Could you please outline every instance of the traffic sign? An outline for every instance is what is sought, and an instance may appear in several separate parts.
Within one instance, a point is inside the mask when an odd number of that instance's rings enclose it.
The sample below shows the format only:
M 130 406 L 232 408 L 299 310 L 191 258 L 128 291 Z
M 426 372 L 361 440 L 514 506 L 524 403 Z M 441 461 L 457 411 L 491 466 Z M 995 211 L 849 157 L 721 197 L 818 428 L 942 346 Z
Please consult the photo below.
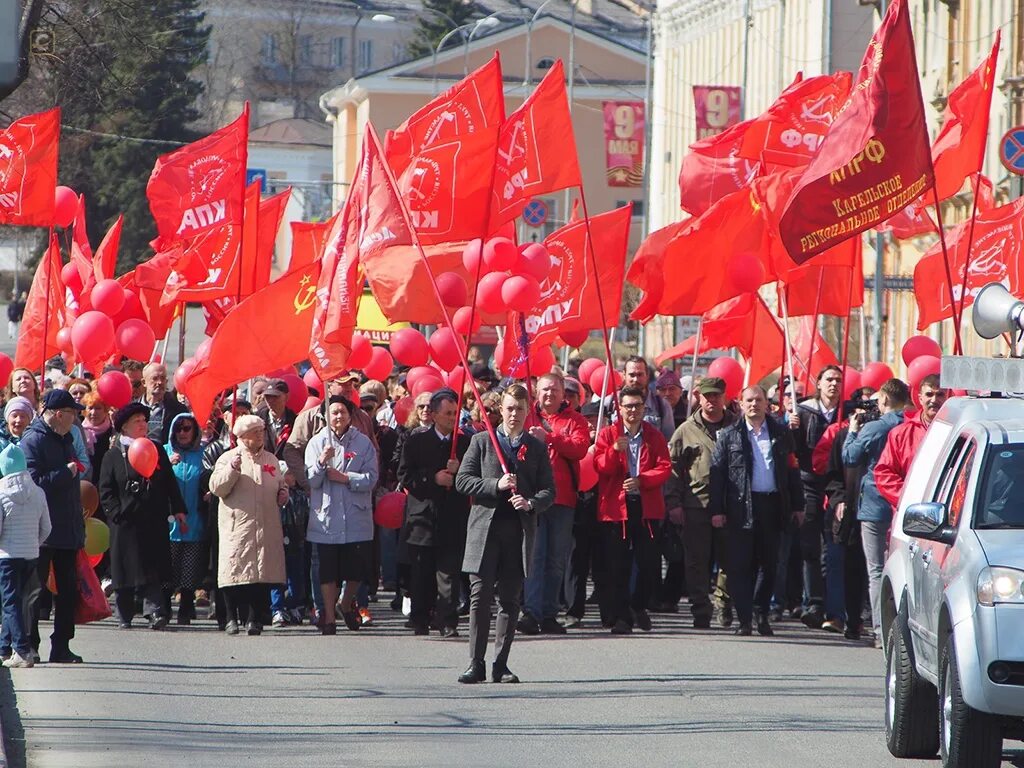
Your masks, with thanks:
M 526 224 L 533 227 L 540 227 L 545 223 L 548 217 L 548 205 L 541 200 L 536 199 L 531 201 L 524 206 L 522 217 Z
M 1024 126 L 1018 126 L 1009 130 L 1000 140 L 999 149 L 1000 160 L 1006 169 L 1012 173 L 1019 175 L 1024 175 Z
M 246 173 L 246 187 L 256 181 L 259 182 L 261 194 L 266 193 L 267 181 L 267 170 L 259 168 L 247 168 Z

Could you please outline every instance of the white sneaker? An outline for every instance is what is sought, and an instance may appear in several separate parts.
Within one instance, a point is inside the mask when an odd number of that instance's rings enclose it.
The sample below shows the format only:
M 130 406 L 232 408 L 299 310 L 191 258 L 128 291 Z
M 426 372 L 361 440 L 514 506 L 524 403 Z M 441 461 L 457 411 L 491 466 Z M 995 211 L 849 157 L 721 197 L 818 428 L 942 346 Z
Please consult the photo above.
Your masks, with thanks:
M 285 615 L 282 611 L 278 611 L 273 614 L 272 622 L 272 626 L 276 628 L 284 627 L 287 623 Z
M 104 593 L 107 598 L 111 597 L 114 591 L 112 584 L 112 580 L 110 578 L 106 578 L 102 580 L 101 585 Z
M 3 666 L 9 668 L 29 668 L 34 666 L 33 654 L 30 651 L 27 658 L 23 657 L 17 652 L 13 652 L 11 656 L 2 662 Z
M 411 616 L 411 610 L 412 606 L 410 597 L 404 596 L 402 604 L 402 611 L 403 615 L 407 617 Z

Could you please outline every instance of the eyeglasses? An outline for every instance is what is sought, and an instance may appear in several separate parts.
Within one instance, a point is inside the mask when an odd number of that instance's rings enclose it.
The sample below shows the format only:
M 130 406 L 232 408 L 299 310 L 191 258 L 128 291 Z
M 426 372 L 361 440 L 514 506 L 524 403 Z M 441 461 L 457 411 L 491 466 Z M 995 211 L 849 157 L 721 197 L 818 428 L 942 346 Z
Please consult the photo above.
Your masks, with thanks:
M 184 424 L 176 427 L 176 432 L 189 432 L 193 431 L 192 425 L 188 424 Z
M 639 403 L 620 403 L 620 408 L 627 410 L 633 410 L 641 408 L 645 405 L 641 402 Z
M 416 405 L 416 409 L 418 410 L 423 409 L 429 409 L 429 403 L 427 404 L 420 404 Z

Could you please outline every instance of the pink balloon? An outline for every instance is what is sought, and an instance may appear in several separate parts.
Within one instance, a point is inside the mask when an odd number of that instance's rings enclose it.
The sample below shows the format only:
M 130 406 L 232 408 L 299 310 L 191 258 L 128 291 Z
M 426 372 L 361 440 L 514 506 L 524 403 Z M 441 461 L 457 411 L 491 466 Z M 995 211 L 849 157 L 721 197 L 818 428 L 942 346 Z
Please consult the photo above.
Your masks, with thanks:
M 578 377 L 581 382 L 585 382 L 589 385 L 590 378 L 593 372 L 604 365 L 603 361 L 597 358 L 587 358 L 580 363 L 578 370 Z
M 547 248 L 541 243 L 530 243 L 520 248 L 520 258 L 514 269 L 515 274 L 526 275 L 532 277 L 540 283 L 547 278 L 551 270 L 552 263 L 550 254 Z
M 363 369 L 364 374 L 370 379 L 383 382 L 389 377 L 394 366 L 394 362 L 392 357 L 388 350 L 383 347 L 373 347 L 371 351 L 371 360 Z
M 509 277 L 504 281 L 501 290 L 502 301 L 510 308 L 523 313 L 528 312 L 536 307 L 540 299 L 540 286 L 536 279 L 530 276 L 517 274 Z
M 941 370 L 941 360 L 939 357 L 930 355 L 921 355 L 912 360 L 908 367 L 908 383 L 912 393 L 916 394 L 920 387 L 921 382 L 926 376 L 939 374 Z
M 444 272 L 437 276 L 436 281 L 439 293 L 444 304 L 448 307 L 461 307 L 467 303 L 467 286 L 465 281 L 459 274 L 452 272 Z
M 624 380 L 622 375 L 619 371 L 612 370 L 609 377 L 607 389 L 603 389 L 606 365 L 602 364 L 594 370 L 589 379 L 590 388 L 601 397 L 612 393 L 616 391 L 621 387 Z
M 177 368 L 174 372 L 173 377 L 174 386 L 176 391 L 182 391 L 185 381 L 195 368 L 197 364 L 195 358 L 186 358 Z
M 554 353 L 548 345 L 543 345 L 536 349 L 531 351 L 530 360 L 530 370 L 529 372 L 532 377 L 537 377 L 545 374 L 550 373 L 556 362 Z
M 747 253 L 741 253 L 731 257 L 727 268 L 730 280 L 737 290 L 744 293 L 755 292 L 765 281 L 765 266 L 757 254 Z
M 406 388 L 411 391 L 416 383 L 423 377 L 431 377 L 440 376 L 440 373 L 434 368 L 428 365 L 412 367 L 406 374 Z
M 111 317 L 115 316 L 124 308 L 125 298 L 123 288 L 116 280 L 110 279 L 100 280 L 93 288 L 90 297 L 93 308 Z
M 404 514 L 406 499 L 406 494 L 399 492 L 389 492 L 378 499 L 373 511 L 373 516 L 375 524 L 383 528 L 396 530 L 402 527 L 404 520 Z
M 122 308 L 113 319 L 115 327 L 119 327 L 123 323 L 128 320 L 134 319 L 147 321 L 147 318 L 137 293 L 130 289 L 123 289 L 124 303 Z
M 212 338 L 205 338 L 197 347 L 193 355 L 194 359 L 197 361 L 201 361 L 208 358 L 210 349 L 212 345 Z M 275 378 L 281 378 L 284 374 L 280 374 Z
M 372 345 L 368 337 L 362 333 L 357 332 L 352 335 L 351 351 L 347 363 L 348 369 L 353 369 L 362 370 L 372 360 Z
M 401 364 L 413 367 L 426 365 L 429 355 L 429 347 L 426 340 L 421 332 L 412 328 L 404 328 L 392 333 L 390 346 L 392 355 Z
M 905 364 L 909 366 L 914 359 L 921 356 L 931 356 L 939 358 L 942 353 L 940 345 L 935 340 L 923 335 L 915 335 L 907 339 L 902 348 L 902 358 Z
M 54 223 L 57 227 L 66 228 L 70 226 L 74 221 L 77 214 L 79 203 L 77 193 L 71 188 L 64 186 L 57 186 L 55 189 L 54 208 Z
M 415 404 L 413 397 L 407 395 L 394 403 L 393 412 L 397 424 L 401 425 L 405 425 L 411 416 Z
M 309 394 L 306 384 L 301 377 L 294 373 L 290 373 L 280 378 L 288 385 L 288 391 L 286 403 L 286 407 L 297 413 L 303 409 Z
M 131 382 L 125 373 L 118 371 L 108 371 L 99 377 L 96 384 L 98 394 L 105 404 L 115 409 L 121 408 L 131 402 L 133 391 Z
M 504 312 L 506 308 L 502 298 L 502 288 L 507 276 L 502 272 L 493 272 L 482 277 L 477 290 L 477 304 L 480 311 L 495 314 Z
M 594 462 L 594 450 L 591 446 L 584 458 L 579 461 L 579 491 L 585 492 L 590 490 L 598 483 L 598 476 Z
M 9 380 L 14 368 L 14 363 L 8 355 L 0 353 L 0 387 L 6 386 L 9 382 Z
M 321 398 L 324 394 L 325 390 L 323 383 L 317 374 L 315 369 L 311 368 L 303 375 L 302 379 L 307 388 L 315 390 L 320 394 Z
M 452 324 L 456 332 L 465 336 L 478 331 L 482 327 L 481 311 L 478 309 L 474 312 L 472 307 L 467 306 L 456 310 L 452 318 Z
M 444 387 L 445 383 L 438 372 L 434 371 L 432 375 L 425 375 L 416 379 L 414 384 L 411 385 L 411 391 L 414 398 L 426 392 L 433 392 Z
M 462 262 L 464 267 L 469 275 L 471 280 L 475 282 L 482 258 L 483 241 L 480 239 L 474 239 L 467 243 L 462 254 Z
M 445 375 L 445 384 L 457 393 L 462 391 L 465 386 L 468 376 L 464 367 L 460 364 Z
M 115 339 L 114 328 L 110 317 L 99 311 L 92 310 L 84 313 L 75 320 L 71 333 L 72 344 L 76 354 L 82 361 L 96 361 L 106 358 L 113 352 Z
M 80 273 L 75 263 L 70 262 L 62 267 L 61 272 L 61 280 L 65 287 L 70 290 L 74 296 L 78 297 L 82 291 L 83 285 Z
M 115 343 L 121 354 L 134 360 L 143 361 L 149 361 L 156 343 L 154 332 L 148 323 L 143 320 L 135 319 L 130 319 L 120 323 L 115 332 Z
M 513 268 L 519 256 L 518 250 L 512 240 L 504 237 L 493 237 L 485 242 L 483 248 L 483 258 L 485 267 L 491 272 L 504 272 Z
M 73 348 L 71 336 L 71 327 L 65 327 L 58 330 L 56 337 L 56 346 L 64 353 L 73 354 Z
M 744 371 L 739 362 L 730 357 L 718 357 L 708 367 L 708 376 L 722 378 L 726 384 L 726 397 L 733 400 L 741 393 L 744 377 Z
M 301 410 L 296 413 L 314 408 L 318 406 L 323 402 L 323 398 L 320 396 L 309 395 L 306 400 Z
M 150 478 L 156 470 L 159 460 L 158 452 L 153 442 L 149 438 L 141 437 L 133 440 L 128 449 L 128 460 L 132 467 L 143 477 Z
M 458 346 L 460 342 L 449 328 L 443 327 L 438 329 L 433 333 L 428 341 L 431 351 L 431 356 L 435 363 L 444 371 L 450 371 L 460 364 L 460 358 Z
M 574 348 L 579 348 L 586 342 L 590 334 L 590 330 L 578 330 L 576 331 L 562 331 L 559 336 L 566 346 Z
M 847 366 L 843 373 L 843 379 L 842 383 L 844 400 L 852 398 L 859 391 L 862 386 L 862 375 L 854 368 Z
M 861 380 L 862 386 L 867 386 L 877 390 L 887 381 L 895 377 L 889 365 L 879 362 L 872 362 L 867 364 L 861 374 Z

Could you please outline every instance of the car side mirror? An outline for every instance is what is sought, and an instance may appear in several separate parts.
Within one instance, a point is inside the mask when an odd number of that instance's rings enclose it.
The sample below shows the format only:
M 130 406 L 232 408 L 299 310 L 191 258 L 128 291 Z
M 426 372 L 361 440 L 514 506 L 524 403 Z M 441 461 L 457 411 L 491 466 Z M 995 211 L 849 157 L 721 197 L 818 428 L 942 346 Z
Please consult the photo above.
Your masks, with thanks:
M 922 502 L 908 506 L 903 518 L 903 531 L 906 535 L 924 539 L 949 543 L 952 539 L 953 531 L 947 524 L 947 512 L 944 504 L 937 502 Z

